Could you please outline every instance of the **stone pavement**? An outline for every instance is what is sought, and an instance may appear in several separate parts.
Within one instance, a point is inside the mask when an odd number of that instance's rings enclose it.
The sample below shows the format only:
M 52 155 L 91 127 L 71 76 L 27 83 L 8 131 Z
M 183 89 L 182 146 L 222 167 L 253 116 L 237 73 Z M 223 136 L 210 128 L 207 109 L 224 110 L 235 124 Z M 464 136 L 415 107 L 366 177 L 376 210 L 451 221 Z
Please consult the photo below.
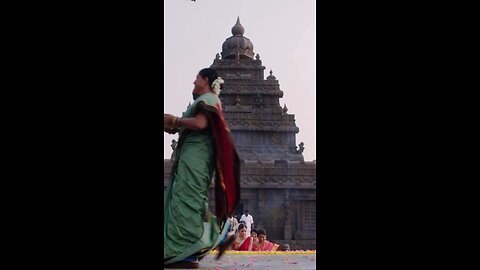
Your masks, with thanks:
M 282 270 L 286 269 L 291 270 L 307 270 L 316 269 L 316 254 L 285 254 L 287 255 L 279 254 L 225 254 L 219 261 L 215 260 L 216 254 L 208 254 L 200 263 L 200 269 L 211 270 L 261 270 L 266 269 L 273 270 L 275 269 Z

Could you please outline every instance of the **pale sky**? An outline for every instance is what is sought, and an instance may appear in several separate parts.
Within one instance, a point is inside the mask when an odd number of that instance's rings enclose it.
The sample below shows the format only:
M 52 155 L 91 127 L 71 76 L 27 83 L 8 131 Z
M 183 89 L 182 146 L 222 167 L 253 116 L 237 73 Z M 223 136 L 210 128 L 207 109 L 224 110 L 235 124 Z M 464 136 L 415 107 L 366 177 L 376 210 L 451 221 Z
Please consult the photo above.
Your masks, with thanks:
M 164 112 L 180 116 L 192 99 L 193 82 L 200 69 L 208 67 L 213 63 L 216 53 L 220 53 L 223 42 L 232 35 L 231 30 L 238 16 L 245 31 L 244 36 L 250 39 L 254 46 L 254 53 L 259 54 L 265 68 L 265 77 L 269 75 L 268 70 L 272 69 L 285 95 L 280 100 L 281 107 L 286 103 L 289 114 L 295 114 L 296 124 L 300 130 L 296 137 L 297 146 L 302 141 L 305 145 L 304 155 L 306 162 L 316 159 L 316 141 L 315 137 L 316 119 L 315 115 L 316 79 L 315 71 L 316 65 L 315 0 L 198 0 L 194 2 L 189 0 L 164 0 Z M 164 158 L 170 158 L 172 138 L 178 140 L 178 134 L 172 135 L 164 133 Z

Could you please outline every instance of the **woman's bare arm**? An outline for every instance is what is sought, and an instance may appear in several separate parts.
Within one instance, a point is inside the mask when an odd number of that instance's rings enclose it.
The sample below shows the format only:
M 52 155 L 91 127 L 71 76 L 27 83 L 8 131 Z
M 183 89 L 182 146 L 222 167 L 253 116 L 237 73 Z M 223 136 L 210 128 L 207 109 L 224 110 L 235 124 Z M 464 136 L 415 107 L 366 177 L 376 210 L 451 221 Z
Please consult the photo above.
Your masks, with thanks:
M 204 129 L 207 128 L 208 124 L 207 116 L 203 113 L 199 112 L 196 116 L 188 118 L 177 118 L 176 116 L 168 114 L 164 114 L 164 122 L 165 122 L 164 126 L 173 127 L 183 127 L 190 130 L 199 131 Z
M 208 124 L 207 116 L 204 113 L 200 112 L 195 117 L 187 118 L 180 118 L 176 121 L 178 121 L 178 125 L 195 131 L 199 131 L 204 129 L 207 128 Z

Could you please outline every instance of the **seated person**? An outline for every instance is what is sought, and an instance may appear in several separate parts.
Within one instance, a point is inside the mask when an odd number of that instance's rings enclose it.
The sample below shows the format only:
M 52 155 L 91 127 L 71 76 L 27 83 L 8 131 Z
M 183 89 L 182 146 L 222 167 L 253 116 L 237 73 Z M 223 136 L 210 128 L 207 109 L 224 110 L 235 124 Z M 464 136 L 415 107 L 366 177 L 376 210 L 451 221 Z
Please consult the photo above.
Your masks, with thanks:
M 258 246 L 256 250 L 257 251 L 276 251 L 279 249 L 279 245 L 277 244 L 275 244 L 266 240 L 267 238 L 266 231 L 262 229 L 259 229 L 257 232 L 258 242 Z
M 253 242 L 252 237 L 249 237 L 245 234 L 247 233 L 247 229 L 245 225 L 243 223 L 239 223 L 237 232 L 237 236 L 234 242 L 233 243 L 232 248 L 233 250 L 242 251 L 251 251 Z
M 258 241 L 257 232 L 254 228 L 253 230 L 252 228 L 251 235 L 253 242 L 252 246 L 252 250 L 254 250 L 258 249 Z

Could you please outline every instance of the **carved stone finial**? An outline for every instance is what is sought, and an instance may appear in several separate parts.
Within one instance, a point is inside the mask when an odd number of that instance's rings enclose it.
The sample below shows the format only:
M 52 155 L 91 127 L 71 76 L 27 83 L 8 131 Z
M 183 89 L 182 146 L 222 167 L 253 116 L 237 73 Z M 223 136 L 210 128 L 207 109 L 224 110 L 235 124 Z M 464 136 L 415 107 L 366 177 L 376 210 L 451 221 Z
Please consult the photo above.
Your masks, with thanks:
M 256 60 L 260 60 L 260 55 L 258 53 L 256 56 Z
M 301 142 L 298 147 L 300 149 L 297 150 L 297 154 L 302 154 L 305 148 L 304 149 L 304 144 L 305 143 Z
M 219 60 L 220 59 L 220 55 L 221 54 L 217 53 L 215 59 L 215 60 Z
M 276 78 L 277 77 L 273 76 L 273 72 L 271 69 L 269 73 L 271 74 L 267 77 L 267 80 L 276 80 Z
M 253 60 L 255 56 L 253 43 L 247 38 L 243 36 L 245 30 L 240 23 L 240 20 L 238 16 L 236 24 L 232 28 L 232 36 L 226 39 L 222 46 L 222 51 L 221 53 L 222 59 L 251 59 Z
M 285 115 L 287 113 L 288 109 L 286 106 L 286 104 L 284 104 L 284 107 L 282 109 L 282 114 Z
M 234 36 L 243 36 L 243 35 L 245 31 L 243 27 L 240 22 L 239 16 L 238 15 L 236 23 L 233 27 L 231 31 Z

